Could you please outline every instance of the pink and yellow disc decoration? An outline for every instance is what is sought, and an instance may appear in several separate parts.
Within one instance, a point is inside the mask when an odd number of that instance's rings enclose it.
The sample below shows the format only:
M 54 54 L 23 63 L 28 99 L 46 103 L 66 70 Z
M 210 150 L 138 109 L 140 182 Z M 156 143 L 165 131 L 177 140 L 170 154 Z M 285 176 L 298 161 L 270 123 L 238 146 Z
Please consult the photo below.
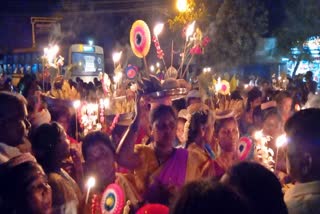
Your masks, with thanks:
M 122 214 L 122 211 L 125 205 L 125 196 L 124 192 L 121 187 L 117 184 L 113 183 L 113 184 L 108 185 L 103 194 L 101 200 L 101 213 L 104 214 Z
M 131 28 L 130 35 L 130 42 L 132 50 L 135 55 L 140 58 L 144 58 L 148 53 L 150 49 L 151 41 L 151 36 L 149 28 L 147 24 L 142 20 L 138 20 L 134 22 Z

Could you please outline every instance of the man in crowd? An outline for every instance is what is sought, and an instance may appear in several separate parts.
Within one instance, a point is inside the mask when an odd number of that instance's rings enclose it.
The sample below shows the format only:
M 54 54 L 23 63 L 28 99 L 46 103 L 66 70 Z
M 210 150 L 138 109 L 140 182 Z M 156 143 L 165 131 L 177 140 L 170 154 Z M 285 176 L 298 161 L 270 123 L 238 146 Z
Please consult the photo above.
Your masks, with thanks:
M 31 127 L 31 125 L 27 118 L 28 114 L 26 104 L 27 106 L 27 101 L 22 95 L 16 94 L 9 92 L 0 92 L 0 155 L 0 164 L 5 162 L 11 158 L 15 157 L 23 152 L 29 152 L 31 149 L 31 145 L 28 139 L 28 133 Z
M 301 214 L 306 213 L 311 214 L 320 213 L 320 155 L 319 157 L 320 149 L 320 127 L 318 124 L 320 120 L 320 109 L 314 109 L 310 109 L 302 110 L 293 115 L 287 122 L 285 126 L 285 130 L 288 138 L 288 145 L 287 158 L 288 160 L 287 169 L 289 173 L 296 182 L 295 186 L 287 191 L 285 195 L 285 201 L 287 205 L 289 213 Z
M 317 90 L 317 83 L 318 82 L 314 81 L 313 76 L 313 72 L 311 71 L 307 71 L 305 75 L 306 85 L 306 90 L 308 94 L 310 93 L 315 94 Z

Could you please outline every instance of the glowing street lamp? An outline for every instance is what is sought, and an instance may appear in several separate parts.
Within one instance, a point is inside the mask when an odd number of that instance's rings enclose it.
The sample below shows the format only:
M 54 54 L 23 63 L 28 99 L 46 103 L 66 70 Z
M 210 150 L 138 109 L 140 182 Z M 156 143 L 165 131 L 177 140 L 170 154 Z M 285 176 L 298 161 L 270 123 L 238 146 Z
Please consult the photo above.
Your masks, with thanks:
M 187 0 L 177 0 L 176 6 L 179 12 L 186 12 L 188 9 L 188 4 Z
M 153 31 L 155 36 L 158 37 L 158 35 L 162 32 L 164 25 L 163 23 L 160 23 L 155 26 Z

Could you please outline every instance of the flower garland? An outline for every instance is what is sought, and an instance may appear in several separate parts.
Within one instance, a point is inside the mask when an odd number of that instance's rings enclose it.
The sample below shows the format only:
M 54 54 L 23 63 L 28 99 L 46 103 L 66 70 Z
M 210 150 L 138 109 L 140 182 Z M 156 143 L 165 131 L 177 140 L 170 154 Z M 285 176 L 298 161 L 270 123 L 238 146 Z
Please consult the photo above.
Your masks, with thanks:
M 256 139 L 256 144 L 254 154 L 255 152 L 255 158 L 260 162 L 267 168 L 272 171 L 274 171 L 274 166 L 275 162 L 273 158 L 274 156 L 274 151 L 270 148 L 268 146 L 269 141 L 270 143 L 271 137 L 269 136 L 267 136 L 263 134 L 262 129 L 261 131 L 257 131 L 254 135 L 255 141 Z
M 185 123 L 184 127 L 184 131 L 183 136 L 185 141 L 189 140 L 188 139 L 188 135 L 191 121 L 192 116 L 193 115 L 188 112 L 187 116 L 186 117 L 187 121 Z

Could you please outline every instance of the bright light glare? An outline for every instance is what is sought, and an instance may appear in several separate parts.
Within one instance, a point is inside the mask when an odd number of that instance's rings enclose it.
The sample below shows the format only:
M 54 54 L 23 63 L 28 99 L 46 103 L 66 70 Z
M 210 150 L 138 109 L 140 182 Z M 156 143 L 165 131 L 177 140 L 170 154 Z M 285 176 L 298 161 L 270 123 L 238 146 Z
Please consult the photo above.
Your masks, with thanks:
M 73 105 L 75 109 L 78 109 L 79 108 L 81 103 L 80 100 L 77 100 L 73 102 Z
M 218 77 L 218 80 L 215 86 L 215 88 L 216 92 L 220 91 L 222 87 L 221 83 L 221 79 L 222 78 Z
M 186 12 L 188 8 L 188 4 L 187 0 L 177 0 L 176 6 L 179 12 Z
M 203 72 L 206 73 L 207 73 L 211 72 L 211 68 L 209 67 L 205 67 L 204 69 L 203 67 Z
M 89 177 L 88 181 L 87 182 L 87 186 L 88 188 L 92 188 L 95 184 L 95 182 L 96 182 L 94 177 Z
M 88 43 L 91 47 L 93 45 L 93 41 L 91 40 L 89 40 Z
M 150 71 L 153 72 L 154 72 L 155 68 L 152 64 L 150 67 Z
M 154 28 L 154 32 L 153 30 L 155 36 L 158 37 L 158 35 L 162 32 L 164 25 L 163 23 L 161 23 L 157 24 Z
M 256 131 L 254 134 L 254 138 L 257 140 L 261 139 L 263 137 L 263 133 L 261 129 L 260 131 Z
M 106 98 L 105 100 L 104 98 L 103 104 L 105 108 L 109 108 L 110 104 L 110 99 Z
M 195 21 L 194 21 L 187 27 L 186 34 L 186 39 L 188 42 L 188 37 L 189 39 L 190 35 L 191 37 L 194 31 L 195 25 Z
M 156 64 L 157 69 L 158 68 L 160 68 L 160 63 L 158 61 Z
M 118 52 L 113 53 L 112 58 L 115 64 L 116 63 L 120 61 L 118 60 L 120 60 L 122 55 L 122 51 Z
M 287 138 L 285 134 L 281 135 L 276 139 L 276 146 L 277 148 L 281 147 L 287 143 Z
M 54 46 L 49 45 L 49 47 L 44 48 L 44 55 L 47 59 L 49 64 L 53 64 L 54 60 L 55 60 L 56 56 L 57 55 L 59 51 L 59 47 L 58 45 L 54 45 Z

